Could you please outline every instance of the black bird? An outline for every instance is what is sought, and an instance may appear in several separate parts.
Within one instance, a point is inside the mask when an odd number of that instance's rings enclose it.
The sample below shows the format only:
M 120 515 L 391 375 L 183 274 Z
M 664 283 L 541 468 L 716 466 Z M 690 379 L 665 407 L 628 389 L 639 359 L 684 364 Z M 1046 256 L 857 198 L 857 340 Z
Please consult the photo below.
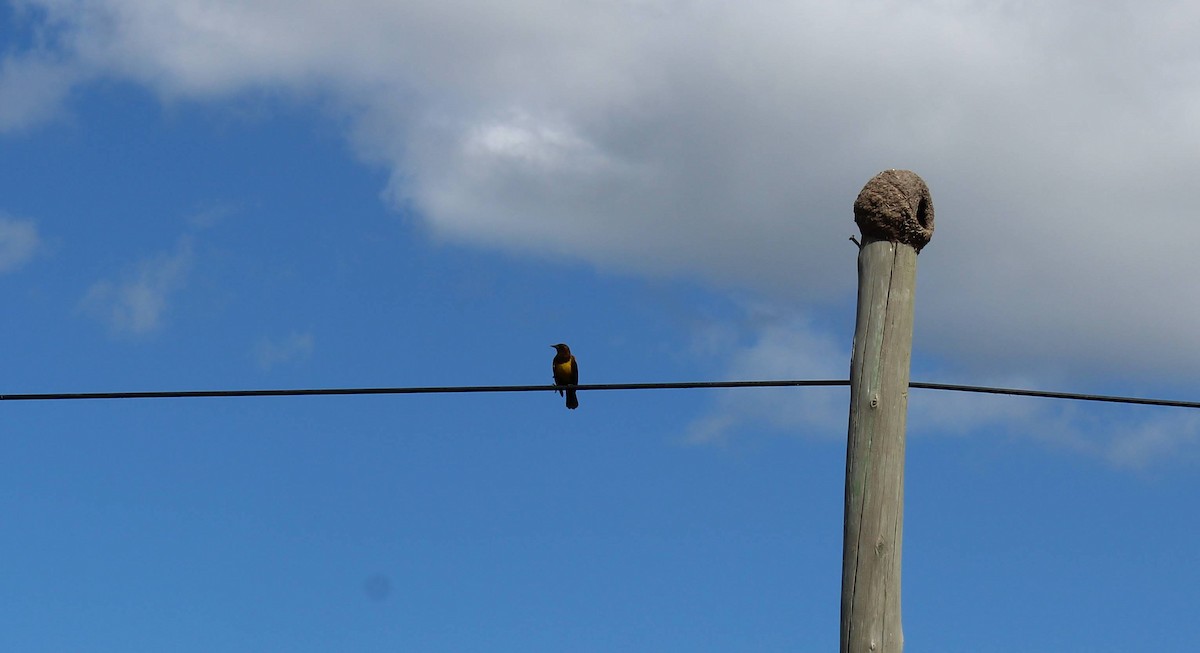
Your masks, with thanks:
M 573 386 L 578 384 L 578 367 L 575 358 L 566 344 L 559 343 L 551 346 L 557 351 L 552 363 L 552 369 L 555 386 Z M 575 409 L 579 405 L 575 389 L 566 387 L 565 392 L 567 409 Z M 564 388 L 558 390 L 561 397 L 564 393 Z

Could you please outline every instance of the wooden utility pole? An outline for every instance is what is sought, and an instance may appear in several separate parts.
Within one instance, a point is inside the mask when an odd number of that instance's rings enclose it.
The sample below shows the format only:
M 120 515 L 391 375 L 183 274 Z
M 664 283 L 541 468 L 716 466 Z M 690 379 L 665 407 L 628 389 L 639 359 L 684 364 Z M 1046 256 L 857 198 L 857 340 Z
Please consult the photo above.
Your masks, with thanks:
M 858 258 L 859 290 L 851 369 L 851 389 L 846 473 L 840 653 L 900 653 L 903 648 L 900 601 L 905 433 L 913 319 L 913 301 L 918 251 L 930 240 L 934 226 L 934 213 L 929 189 L 919 176 L 910 171 L 887 170 L 870 179 L 854 203 L 854 216 L 863 237 Z

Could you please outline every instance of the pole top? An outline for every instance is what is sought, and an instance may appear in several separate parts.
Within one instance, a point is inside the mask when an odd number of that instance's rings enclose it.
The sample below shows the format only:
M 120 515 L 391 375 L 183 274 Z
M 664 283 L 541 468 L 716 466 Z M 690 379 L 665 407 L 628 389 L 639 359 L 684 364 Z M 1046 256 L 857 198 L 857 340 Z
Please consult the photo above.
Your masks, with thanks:
M 910 245 L 918 252 L 930 241 L 934 228 L 934 211 L 930 192 L 925 182 L 913 171 L 889 169 L 879 173 L 866 183 L 854 203 L 854 219 L 865 239 L 894 241 Z

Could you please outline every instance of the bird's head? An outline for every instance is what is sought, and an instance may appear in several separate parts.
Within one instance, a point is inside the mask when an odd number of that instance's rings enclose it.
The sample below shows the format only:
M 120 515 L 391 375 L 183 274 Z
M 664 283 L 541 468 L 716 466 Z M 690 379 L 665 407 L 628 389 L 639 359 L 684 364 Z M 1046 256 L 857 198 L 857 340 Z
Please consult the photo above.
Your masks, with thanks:
M 570 354 L 570 350 L 568 345 L 562 343 L 551 345 L 559 354 Z

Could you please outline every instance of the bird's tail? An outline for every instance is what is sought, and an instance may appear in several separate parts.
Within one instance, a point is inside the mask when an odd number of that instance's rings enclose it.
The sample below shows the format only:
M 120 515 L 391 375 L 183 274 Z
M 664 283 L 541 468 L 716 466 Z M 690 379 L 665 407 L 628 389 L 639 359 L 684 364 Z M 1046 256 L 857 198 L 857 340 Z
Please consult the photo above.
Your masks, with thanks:
M 576 409 L 579 405 L 575 389 L 566 389 L 566 407 L 569 409 Z

